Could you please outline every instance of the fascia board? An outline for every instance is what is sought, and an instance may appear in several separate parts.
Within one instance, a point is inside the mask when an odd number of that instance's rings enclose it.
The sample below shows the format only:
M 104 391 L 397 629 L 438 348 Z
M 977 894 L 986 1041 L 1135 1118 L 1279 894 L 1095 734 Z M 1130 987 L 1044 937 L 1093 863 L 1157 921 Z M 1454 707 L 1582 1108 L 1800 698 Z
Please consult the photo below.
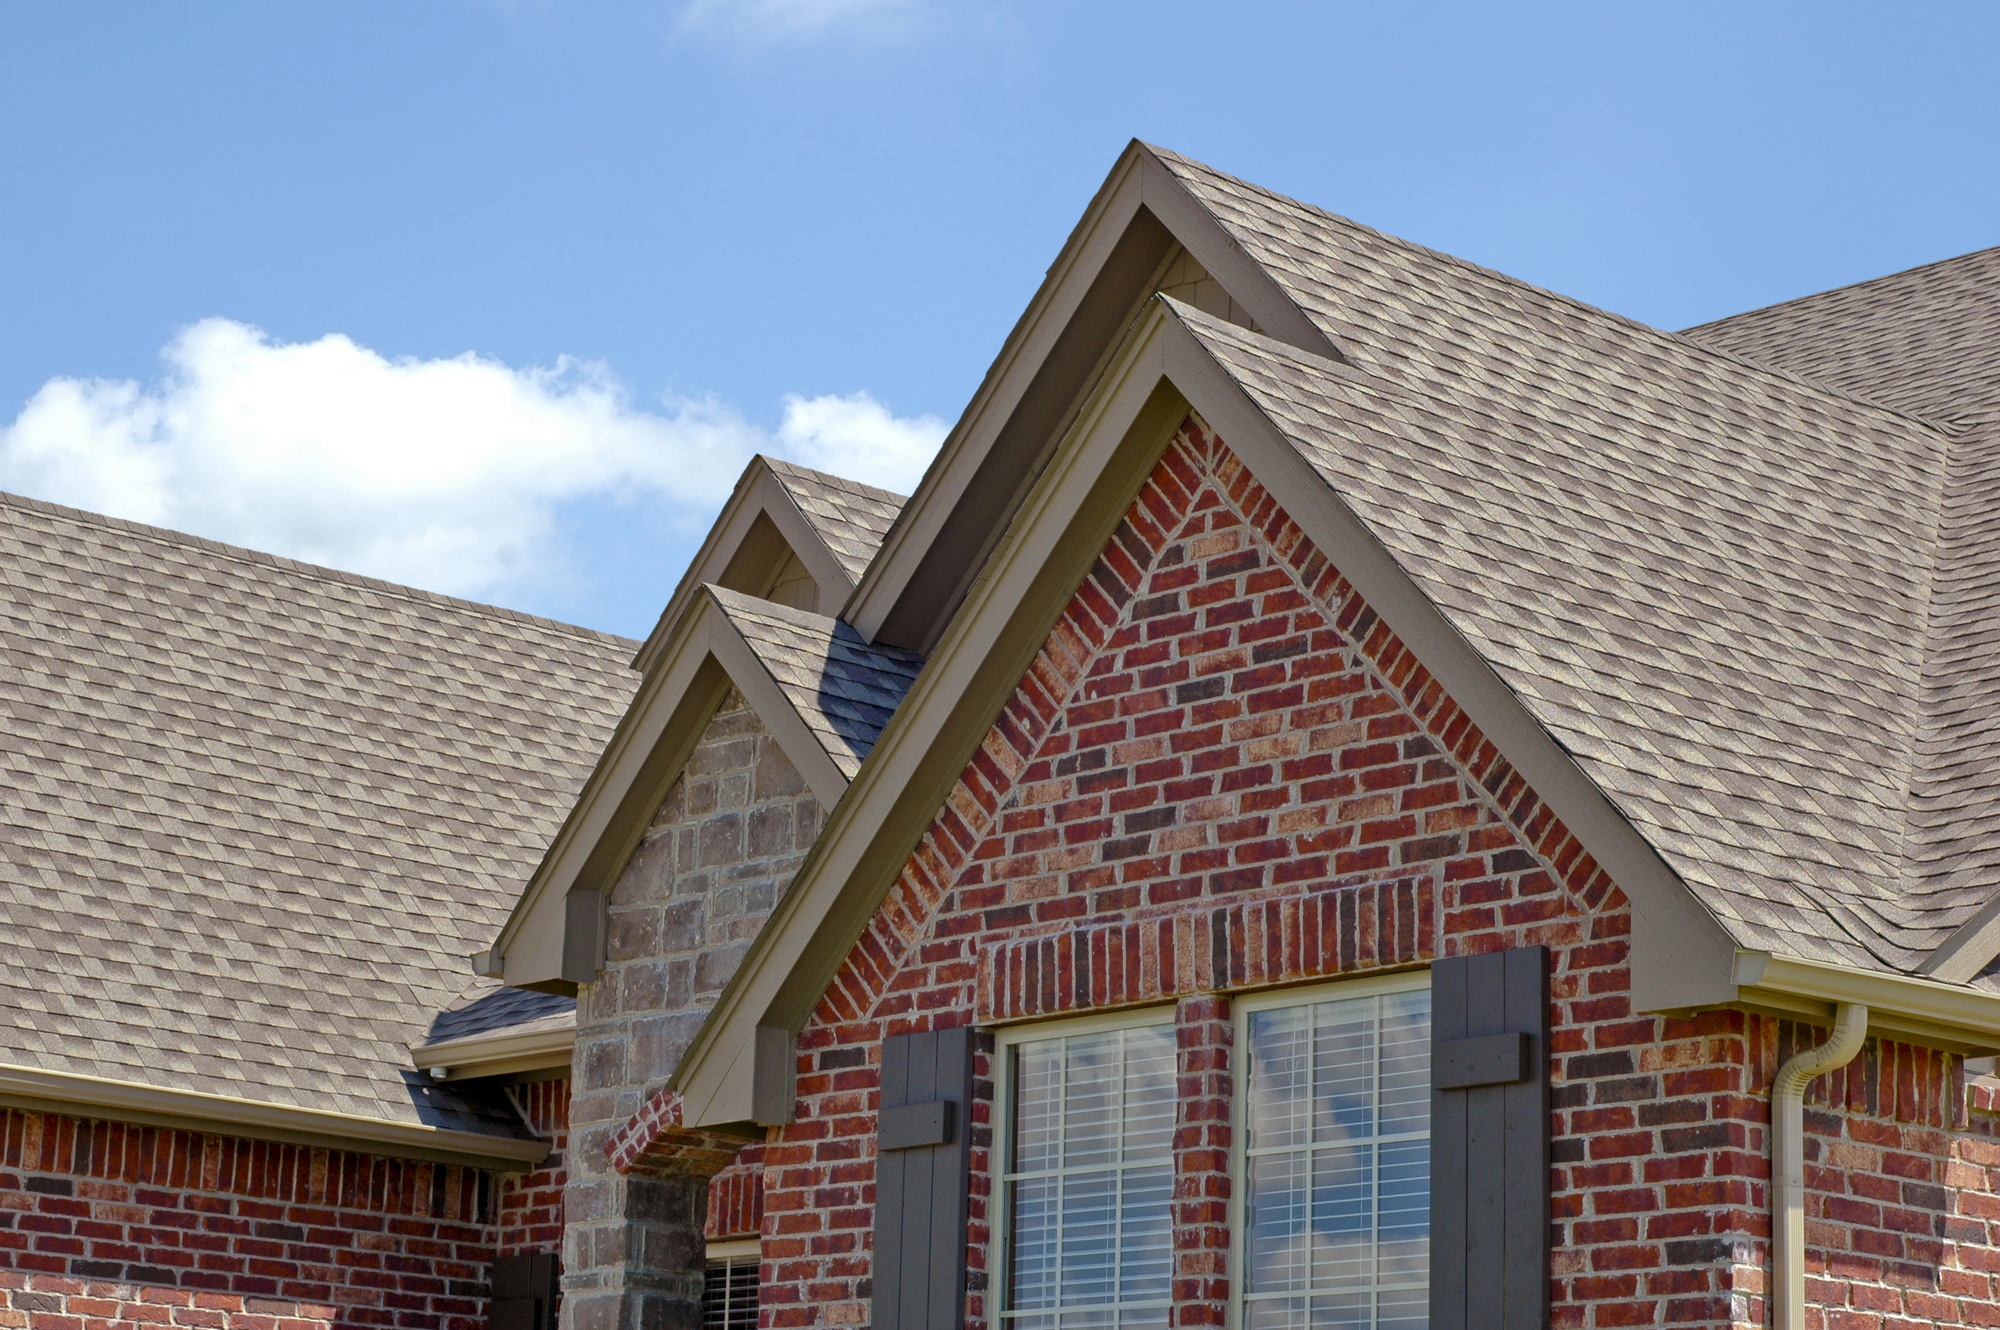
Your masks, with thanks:
M 1880 973 L 1744 950 L 1736 960 L 1740 1001 L 1747 1005 L 1785 1008 L 1787 999 L 1803 999 L 1829 1014 L 1833 1003 L 1860 1003 L 1869 1007 L 1871 1032 L 1908 1035 L 1918 1042 L 1943 1044 L 1957 1051 L 1984 1053 L 2000 1049 L 2000 994 L 1915 976 Z
M 646 673 L 664 650 L 672 632 L 704 584 L 719 583 L 761 514 L 769 518 L 822 590 L 818 612 L 832 614 L 850 597 L 855 583 L 762 455 L 753 457 L 663 611 L 655 627 L 634 658 L 632 668 Z
M 412 1066 L 429 1073 L 442 1068 L 446 1080 L 461 1080 L 510 1072 L 551 1069 L 570 1066 L 576 1035 L 574 1011 L 521 1026 L 490 1031 L 446 1041 L 410 1046 Z
M 131 1082 L 10 1065 L 0 1067 L 0 1102 L 28 1109 L 344 1150 L 441 1161 L 518 1172 L 540 1163 L 550 1153 L 548 1143 L 382 1121 L 364 1116 L 279 1105 L 202 1092 L 164 1088 Z
M 546 983 L 559 977 L 564 913 L 563 902 L 649 756 L 709 658 L 710 618 L 720 616 L 720 609 L 706 596 L 696 600 L 678 623 L 665 651 L 654 661 L 579 796 L 497 938 L 493 949 L 501 959 L 501 980 L 512 987 Z
M 717 581 L 763 509 L 763 481 L 773 479 L 762 455 L 752 457 L 663 610 L 655 626 L 631 662 L 632 668 L 642 673 L 649 673 L 680 625 L 695 594 L 704 583 Z
M 1926 961 L 1920 972 L 1939 982 L 1959 984 L 1967 983 L 1980 974 L 2000 952 L 2000 896 L 1996 896 L 1947 937 Z
M 724 610 L 715 604 L 708 647 L 752 709 L 793 762 L 823 808 L 833 809 L 847 790 L 848 781 L 815 732 L 805 724 L 798 711 Z
M 816 527 L 798 505 L 797 498 L 781 479 L 767 469 L 761 484 L 761 509 L 771 519 L 823 592 L 814 612 L 834 617 L 854 591 L 855 583 Z M 712 577 L 705 581 L 718 581 Z
M 915 494 L 910 498 L 842 614 L 866 640 L 874 641 L 985 458 L 1140 209 L 1144 208 L 1243 306 L 1264 333 L 1326 358 L 1342 359 L 1339 349 L 1147 146 L 1136 141 L 1126 149 L 1073 232 Z
M 670 1083 L 683 1094 L 685 1120 L 693 1127 L 755 1120 L 754 1048 L 759 1026 L 797 1031 L 805 1021 L 961 770 L 1124 512 L 1187 409 L 1177 395 L 1163 401 L 1157 335 L 1162 321 L 1155 309 L 1131 333 L 1117 373 L 1108 378 L 1022 510 L 1020 517 L 878 741 L 784 896 L 686 1051 Z M 1100 484 L 1122 462 L 1123 480 Z M 1087 502 L 1097 521 L 1078 521 Z
M 901 591 L 971 481 L 988 448 L 1030 384 L 1140 206 L 1139 165 L 1148 154 L 1136 140 L 1126 148 L 1072 232 L 935 459 L 904 506 L 841 615 L 865 640 L 874 641 Z
M 720 700 L 702 680 L 711 662 L 739 691 L 793 763 L 824 808 L 834 808 L 846 790 L 848 779 L 705 586 L 691 603 L 682 626 L 647 677 L 568 818 L 494 947 L 502 957 L 502 980 L 512 986 L 547 984 L 560 977 L 565 898 L 574 887 L 614 882 L 635 848 L 650 815 L 619 833 L 614 824 L 662 745 L 676 740 L 688 747 L 706 723 L 706 713 Z M 623 843 L 605 848 L 613 834 L 622 834 Z M 685 755 L 676 755 L 674 770 L 685 764 Z
M 1633 907 L 1633 1006 L 1644 1012 L 1729 1002 L 1735 998 L 1733 937 L 1534 716 L 1355 513 L 1176 316 L 1163 337 L 1167 374 L 1270 492 L 1285 496 L 1286 510 L 1569 829 L 1626 894 Z

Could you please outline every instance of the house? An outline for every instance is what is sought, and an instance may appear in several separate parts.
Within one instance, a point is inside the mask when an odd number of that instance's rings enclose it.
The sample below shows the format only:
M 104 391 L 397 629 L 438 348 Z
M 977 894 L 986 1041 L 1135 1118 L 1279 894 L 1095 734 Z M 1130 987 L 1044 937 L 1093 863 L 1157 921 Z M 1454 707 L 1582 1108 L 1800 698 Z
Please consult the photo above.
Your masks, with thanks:
M 65 568 L 142 569 L 67 593 L 103 642 L 8 630 L 69 652 L 9 770 L 37 770 L 75 732 L 87 754 L 34 788 L 34 833 L 8 843 L 17 933 L 37 888 L 60 900 L 63 947 L 9 1052 L 0 1279 L 29 1325 L 181 1302 L 189 1315 L 470 1326 L 657 1327 L 1134 1327 L 1762 1325 L 1852 1330 L 2000 1320 L 1995 1053 L 2000 1047 L 1999 707 L 1991 453 L 2000 441 L 2000 249 L 1670 334 L 1376 232 L 1136 142 L 1120 157 L 916 493 L 907 499 L 763 458 L 751 465 L 647 642 L 633 645 L 264 559 L 17 503 L 119 554 L 7 554 L 17 605 L 54 603 Z M 186 937 L 187 982 L 146 946 L 109 951 L 96 893 Z M 250 720 L 243 750 L 223 750 L 184 695 L 205 670 Z M 111 641 L 152 650 L 125 714 L 96 719 Z M 159 735 L 204 800 L 180 815 L 139 745 Z M 290 947 L 232 933 L 220 893 Z M 172 1173 L 167 1154 L 275 1162 Z M 291 820 L 254 822 L 253 788 Z

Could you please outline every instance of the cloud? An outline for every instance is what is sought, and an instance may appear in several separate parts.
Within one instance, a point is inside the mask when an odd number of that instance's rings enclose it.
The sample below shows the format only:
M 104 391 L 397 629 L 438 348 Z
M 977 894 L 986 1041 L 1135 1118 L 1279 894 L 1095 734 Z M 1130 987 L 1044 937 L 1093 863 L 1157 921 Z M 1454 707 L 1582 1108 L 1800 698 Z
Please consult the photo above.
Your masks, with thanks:
M 775 452 L 806 465 L 907 492 L 946 432 L 942 420 L 899 418 L 868 395 L 784 398 L 781 426 L 773 435 L 714 398 L 668 399 L 659 412 L 640 408 L 606 367 L 564 357 L 553 367 L 516 368 L 471 353 L 448 359 L 389 359 L 338 334 L 289 345 L 243 323 L 213 317 L 185 329 L 163 350 L 164 372 L 156 382 L 52 378 L 0 432 L 0 488 L 451 594 L 488 598 L 573 575 L 562 521 L 580 505 L 643 504 L 672 522 L 697 528 L 715 512 L 753 451 Z
M 899 37 L 909 32 L 932 8 L 926 0 L 689 0 L 679 12 L 675 27 L 680 34 L 756 43 L 793 42 L 823 38 L 835 34 L 873 38 Z

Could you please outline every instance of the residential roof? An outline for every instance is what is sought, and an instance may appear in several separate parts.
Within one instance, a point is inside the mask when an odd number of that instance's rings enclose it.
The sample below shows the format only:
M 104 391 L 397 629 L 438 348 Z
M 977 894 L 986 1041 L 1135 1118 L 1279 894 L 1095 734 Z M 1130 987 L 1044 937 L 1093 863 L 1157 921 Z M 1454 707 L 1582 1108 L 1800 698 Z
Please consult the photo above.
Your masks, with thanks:
M 840 620 L 782 606 L 712 585 L 708 590 L 841 771 L 851 781 L 922 667 L 922 658 L 907 650 L 867 642 Z
M 1965 425 L 2000 417 L 2000 246 L 1740 314 L 1685 330 L 1683 336 L 1939 422 Z
M 1750 334 L 1697 340 L 1656 330 L 1405 242 L 1163 153 L 1168 165 L 1341 348 L 1348 369 L 1184 309 L 1182 315 L 1604 791 L 1746 946 L 1874 968 L 1911 971 L 1994 894 L 2000 849 L 1993 817 L 2000 634 L 1988 629 L 2000 540 L 1988 540 L 1993 449 L 1907 410 L 1937 407 L 1942 384 L 1973 402 L 2000 396 L 1992 330 L 2000 304 L 2000 267 L 1983 254 L 1915 285 L 1935 298 L 1879 301 L 1905 318 L 1949 327 L 1922 351 L 1962 364 L 1888 374 L 1915 333 L 1782 318 L 1791 363 L 1755 364 Z M 1864 383 L 1859 352 L 1815 357 L 1802 350 L 1817 337 L 1867 350 L 1880 374 Z
M 407 1051 L 466 990 L 466 956 L 486 946 L 564 815 L 635 686 L 628 640 L 8 495 L 0 499 L 0 971 L 9 977 L 0 1063 L 410 1124 L 512 1132 L 491 1105 L 417 1078 Z
M 852 579 L 858 580 L 866 570 L 906 500 L 905 496 L 767 456 L 764 461 Z

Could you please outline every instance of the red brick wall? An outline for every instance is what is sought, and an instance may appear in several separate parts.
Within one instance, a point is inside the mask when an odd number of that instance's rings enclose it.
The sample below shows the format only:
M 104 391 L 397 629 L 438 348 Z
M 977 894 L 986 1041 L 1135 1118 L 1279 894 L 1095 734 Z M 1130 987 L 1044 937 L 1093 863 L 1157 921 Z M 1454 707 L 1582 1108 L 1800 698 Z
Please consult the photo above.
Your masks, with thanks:
M 485 1266 L 495 1251 L 493 1175 L 475 1169 L 14 1110 L 0 1110 L 0 1278 L 15 1325 L 81 1330 L 86 1322 L 157 1320 L 200 1326 L 357 1325 L 471 1330 L 483 1324 Z
M 536 1082 L 513 1087 L 509 1092 L 524 1121 L 539 1136 L 550 1142 L 551 1152 L 541 1164 L 531 1171 L 501 1175 L 497 1221 L 499 1254 L 509 1255 L 527 1252 L 560 1252 L 562 1241 L 570 1081 L 566 1078 Z
M 1183 1079 L 1212 1103 L 1225 1046 L 1213 1011 L 1195 1020 L 1186 1003 L 1207 991 L 1409 966 L 1433 956 L 1540 943 L 1551 947 L 1555 1070 L 1554 1321 L 1560 1327 L 1761 1322 L 1768 1064 L 1790 1027 L 1731 1011 L 1678 1020 L 1633 1015 L 1628 998 L 1629 906 L 1609 878 L 1231 453 L 1192 420 L 1175 440 L 975 755 L 801 1036 L 798 1119 L 766 1147 L 764 1325 L 856 1325 L 867 1322 L 878 1040 L 910 1029 L 1182 999 Z M 1826 1194 L 1896 1193 L 1895 1205 L 1828 1210 L 1810 1232 L 1817 1261 L 1843 1283 L 1814 1294 L 1842 1308 L 1874 1307 L 1893 1289 L 1906 1315 L 1949 1278 L 1968 1289 L 1991 1265 L 1979 1195 L 1917 1214 L 1946 1174 L 1990 1182 L 1987 1138 L 1931 1123 L 1958 1073 L 1951 1058 L 1893 1049 L 1876 1057 L 1910 1073 L 1909 1090 L 1812 1118 Z M 1208 1201 L 1226 1198 L 1230 1181 L 1213 1167 L 1227 1121 L 1195 1114 L 1181 1124 L 1176 1323 L 1211 1324 L 1227 1297 L 1226 1268 L 1202 1251 L 1219 1238 Z M 976 1106 L 968 1320 L 986 1322 L 991 1062 L 981 1058 Z M 1964 1237 L 1937 1268 L 1941 1247 L 1924 1226 Z M 1989 1313 L 1955 1300 L 1949 1317 L 1973 1323 Z M 1838 1330 L 1875 1330 L 1893 1321 L 1834 1319 Z

